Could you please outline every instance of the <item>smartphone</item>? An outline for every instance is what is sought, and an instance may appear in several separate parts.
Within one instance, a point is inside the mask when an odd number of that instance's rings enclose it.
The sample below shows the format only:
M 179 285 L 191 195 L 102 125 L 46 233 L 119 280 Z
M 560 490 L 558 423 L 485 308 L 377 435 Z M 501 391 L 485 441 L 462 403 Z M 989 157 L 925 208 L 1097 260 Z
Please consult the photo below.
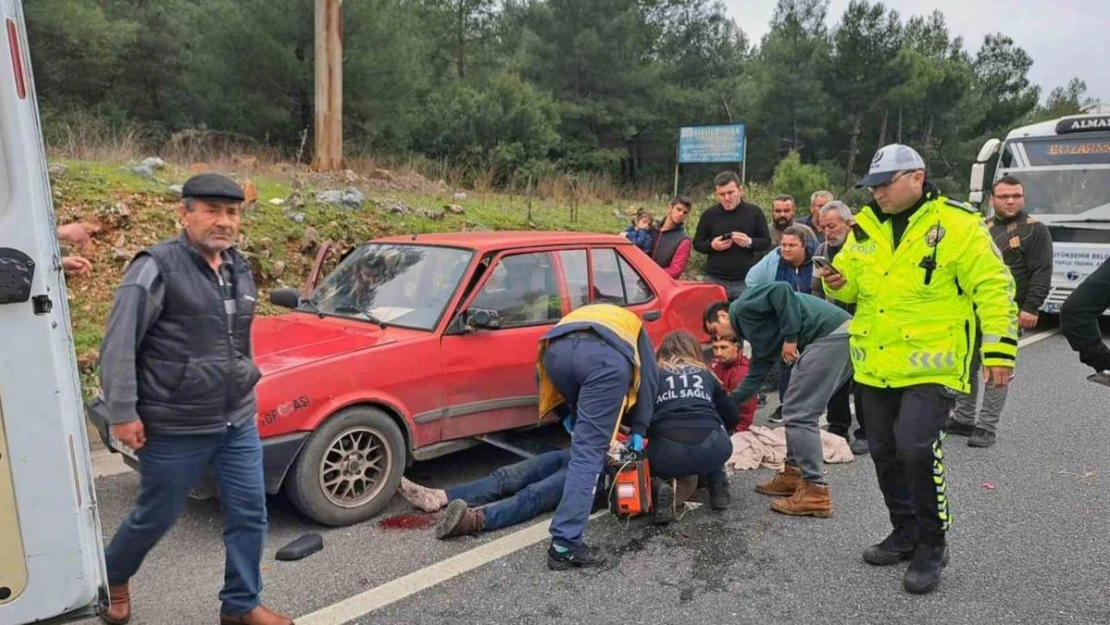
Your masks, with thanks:
M 1103 371 L 1092 374 L 1086 378 L 1087 380 L 1104 385 L 1110 387 L 1110 371 Z
M 821 256 L 814 256 L 812 260 L 813 260 L 814 265 L 820 268 L 826 269 L 830 272 L 839 275 L 840 273 L 832 264 L 827 257 Z

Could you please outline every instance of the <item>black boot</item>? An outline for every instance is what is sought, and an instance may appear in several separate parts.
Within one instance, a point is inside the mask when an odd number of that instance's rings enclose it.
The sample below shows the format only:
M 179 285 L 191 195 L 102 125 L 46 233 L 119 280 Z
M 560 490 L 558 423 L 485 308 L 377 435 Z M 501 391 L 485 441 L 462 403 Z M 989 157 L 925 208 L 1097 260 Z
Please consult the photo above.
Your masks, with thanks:
M 607 559 L 606 552 L 601 547 L 584 545 L 559 550 L 553 542 L 549 547 L 547 554 L 547 567 L 552 570 L 567 570 L 573 567 L 589 567 L 603 565 Z
M 904 588 L 909 592 L 915 594 L 926 594 L 935 590 L 940 583 L 942 571 L 949 561 L 949 555 L 945 544 L 933 545 L 921 543 L 917 546 L 904 578 Z
M 886 566 L 893 565 L 913 557 L 915 545 L 915 532 L 912 525 L 902 525 L 896 527 L 889 536 L 879 543 L 868 547 L 863 554 L 864 561 L 875 566 Z
M 721 470 L 708 474 L 708 488 L 711 508 L 718 511 L 727 510 L 731 504 L 731 496 L 729 488 L 729 484 L 725 473 Z
M 676 517 L 675 495 L 674 480 L 664 480 L 654 476 L 652 479 L 653 520 L 655 524 L 660 525 L 666 524 L 672 522 Z

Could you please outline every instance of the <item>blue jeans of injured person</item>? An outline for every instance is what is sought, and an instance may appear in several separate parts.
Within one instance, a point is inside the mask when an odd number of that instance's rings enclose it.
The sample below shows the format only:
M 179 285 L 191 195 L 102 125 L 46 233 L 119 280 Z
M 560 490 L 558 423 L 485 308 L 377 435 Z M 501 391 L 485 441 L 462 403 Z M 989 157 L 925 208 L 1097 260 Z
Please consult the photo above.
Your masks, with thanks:
M 109 584 L 124 584 L 136 573 L 147 554 L 173 525 L 182 512 L 189 492 L 199 483 L 210 464 L 215 470 L 225 522 L 223 538 L 226 550 L 224 586 L 220 593 L 221 613 L 231 616 L 245 615 L 259 605 L 262 586 L 260 563 L 268 524 L 263 475 L 262 449 L 256 424 L 253 419 L 242 425 L 228 428 L 222 433 L 202 435 L 168 435 L 151 433 L 142 449 L 137 451 L 140 467 L 140 490 L 136 506 L 122 522 L 105 552 Z
M 461 499 L 470 507 L 484 506 L 485 530 L 490 531 L 524 522 L 556 508 L 563 494 L 567 468 L 571 455 L 571 450 L 554 450 L 518 463 L 497 469 L 485 478 L 446 489 L 448 500 Z
M 554 543 L 566 547 L 578 547 L 584 545 L 583 536 L 592 508 L 599 479 L 604 468 L 609 444 L 617 426 L 621 407 L 631 385 L 633 372 L 632 363 L 612 346 L 592 333 L 584 332 L 560 337 L 550 343 L 544 355 L 543 363 L 550 381 L 576 412 L 571 449 L 563 492 L 551 524 L 550 532 Z

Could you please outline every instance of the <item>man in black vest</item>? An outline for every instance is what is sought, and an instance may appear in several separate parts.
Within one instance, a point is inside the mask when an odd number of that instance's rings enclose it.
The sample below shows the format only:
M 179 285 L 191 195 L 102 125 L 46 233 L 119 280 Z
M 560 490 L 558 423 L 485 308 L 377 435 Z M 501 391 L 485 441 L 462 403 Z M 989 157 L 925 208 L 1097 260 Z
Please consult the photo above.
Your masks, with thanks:
M 180 213 L 183 232 L 139 253 L 129 267 L 116 294 L 101 352 L 101 385 L 112 437 L 135 450 L 140 462 L 141 484 L 137 505 L 123 521 L 105 552 L 111 605 L 100 617 L 110 624 L 126 623 L 132 614 L 128 583 L 149 551 L 173 525 L 183 508 L 188 495 L 210 465 L 215 471 L 226 522 L 224 537 L 226 556 L 224 585 L 221 594 L 221 624 L 291 625 L 293 621 L 260 605 L 261 579 L 260 563 L 267 524 L 261 445 L 256 423 L 257 406 L 253 388 L 262 375 L 252 361 L 251 327 L 257 294 L 249 265 L 233 247 L 238 235 L 243 191 L 233 180 L 215 174 L 200 174 L 185 182 Z

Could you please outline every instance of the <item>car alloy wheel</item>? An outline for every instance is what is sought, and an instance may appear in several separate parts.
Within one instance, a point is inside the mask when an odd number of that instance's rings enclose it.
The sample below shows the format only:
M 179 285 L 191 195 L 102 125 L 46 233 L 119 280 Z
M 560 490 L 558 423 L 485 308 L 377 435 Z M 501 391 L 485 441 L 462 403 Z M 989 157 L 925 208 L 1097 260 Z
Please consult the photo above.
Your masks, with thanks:
M 345 508 L 355 508 L 365 504 L 376 496 L 384 485 L 391 468 L 393 460 L 390 448 L 378 430 L 363 426 L 358 426 L 342 432 L 331 441 L 321 459 L 319 470 L 320 488 L 327 500 L 334 505 Z

